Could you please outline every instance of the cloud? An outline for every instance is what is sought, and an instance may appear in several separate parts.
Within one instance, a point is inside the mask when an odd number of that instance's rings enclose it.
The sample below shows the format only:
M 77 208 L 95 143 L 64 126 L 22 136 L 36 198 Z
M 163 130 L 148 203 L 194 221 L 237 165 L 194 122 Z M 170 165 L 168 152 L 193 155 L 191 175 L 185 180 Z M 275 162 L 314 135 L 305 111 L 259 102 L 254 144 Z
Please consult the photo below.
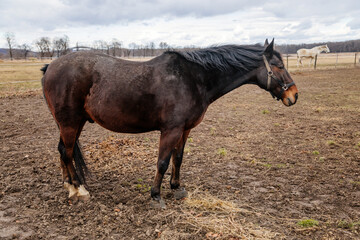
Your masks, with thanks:
M 347 27 L 348 25 L 351 29 L 356 30 L 360 30 L 360 21 L 357 17 L 357 19 L 352 19 L 349 23 L 348 21 Z M 360 15 L 360 11 L 359 13 L 358 17 Z
M 360 38 L 360 24 L 357 20 L 360 13 L 357 0 L 342 0 L 341 2 L 328 0 L 313 1 L 277 0 L 276 3 L 263 0 L 258 1 L 240 0 L 215 0 L 211 1 L 199 0 L 116 0 L 80 0 L 76 1 L 64 0 L 0 0 L 0 32 L 14 32 L 19 42 L 28 42 L 44 36 L 54 37 L 67 34 L 73 43 L 80 42 L 89 43 L 99 39 L 109 40 L 116 38 L 123 40 L 125 45 L 131 42 L 142 43 L 166 41 L 174 45 L 194 45 L 205 46 L 214 44 L 231 43 L 247 44 L 258 42 L 262 43 L 266 37 L 270 38 L 275 37 L 278 43 L 293 43 L 336 40 L 343 38 L 344 40 Z M 0 37 L 0 47 L 4 46 L 4 41 Z
M 204 17 L 226 14 L 241 10 L 247 9 L 255 5 L 254 1 L 244 0 L 215 0 L 211 1 L 199 0 L 184 0 L 180 1 L 176 0 L 148 0 L 126 1 L 96 0 L 85 0 L 75 1 L 63 0 L 64 8 L 61 14 L 63 16 L 67 19 L 77 22 L 95 24 L 110 24 L 123 21 L 131 21 L 148 19 L 166 16 L 173 17 L 183 17 L 187 16 Z M 261 3 L 262 1 L 256 3 L 257 4 Z
M 192 16 L 199 18 L 227 14 L 241 10 L 245 10 L 263 2 L 261 1 L 237 0 L 215 0 L 211 1 L 199 0 L 184 0 L 180 1 L 176 0 L 138 0 L 134 1 L 128 0 L 121 0 L 117 1 L 109 0 L 80 0 L 76 1 L 64 0 L 56 0 L 50 1 L 36 0 L 32 1 L 22 0 L 2 0 L 0 7 L 0 27 L 10 23 L 14 16 L 21 16 L 21 25 L 33 26 L 37 26 L 41 28 L 54 29 L 58 27 L 69 26 L 76 24 L 80 26 L 98 25 L 124 24 L 134 21 L 165 17 L 174 18 Z
M 276 16 L 280 18 L 294 19 L 311 18 L 326 18 L 334 16 L 342 16 L 346 15 L 351 14 L 357 9 L 359 9 L 359 4 L 357 0 L 341 0 L 341 2 L 333 0 L 320 0 L 316 1 L 310 0 L 295 1 L 281 0 L 277 0 L 275 5 L 273 2 L 266 2 L 263 6 L 264 9 L 272 13 Z

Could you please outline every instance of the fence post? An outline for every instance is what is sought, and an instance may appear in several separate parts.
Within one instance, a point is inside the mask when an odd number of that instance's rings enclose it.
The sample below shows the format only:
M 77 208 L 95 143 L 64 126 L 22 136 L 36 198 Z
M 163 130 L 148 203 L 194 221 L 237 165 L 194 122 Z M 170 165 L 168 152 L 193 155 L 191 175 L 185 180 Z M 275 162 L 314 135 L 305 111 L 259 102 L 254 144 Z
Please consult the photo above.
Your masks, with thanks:
M 356 64 L 357 52 L 355 52 L 354 66 L 355 68 Z
M 286 55 L 287 60 L 287 64 L 286 68 L 289 69 L 288 64 L 288 62 L 289 54 Z
M 315 71 L 316 69 L 317 61 L 317 57 L 318 55 L 316 53 L 315 57 L 314 66 Z

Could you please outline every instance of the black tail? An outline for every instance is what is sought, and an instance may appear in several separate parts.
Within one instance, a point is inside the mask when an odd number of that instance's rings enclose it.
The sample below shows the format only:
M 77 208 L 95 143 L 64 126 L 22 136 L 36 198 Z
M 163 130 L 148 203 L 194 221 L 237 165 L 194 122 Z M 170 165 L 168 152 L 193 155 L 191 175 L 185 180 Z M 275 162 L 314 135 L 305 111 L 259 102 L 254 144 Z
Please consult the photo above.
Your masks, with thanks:
M 77 176 L 78 176 L 81 183 L 86 185 L 86 182 L 85 175 L 90 175 L 89 171 L 84 160 L 78 141 L 76 141 L 75 144 L 73 153 L 73 157 L 75 162 L 75 168 Z M 58 146 L 58 149 L 60 153 L 62 159 L 66 158 L 65 147 L 65 146 L 61 138 L 60 139 Z
M 89 171 L 84 160 L 84 158 L 80 148 L 78 140 L 75 143 L 73 154 L 73 156 L 75 163 L 77 175 L 79 176 L 80 180 L 82 183 L 86 184 L 86 182 L 85 175 L 89 175 Z
M 43 90 L 43 95 L 45 100 L 48 106 L 47 100 L 45 96 L 44 87 L 45 76 L 42 77 L 41 82 Z M 40 69 L 43 73 L 43 75 L 45 74 L 49 65 L 50 64 L 45 64 L 44 67 L 43 67 Z
M 49 65 L 50 64 L 45 64 L 44 67 L 43 66 L 40 70 L 44 73 L 42 74 L 45 74 L 47 69 Z

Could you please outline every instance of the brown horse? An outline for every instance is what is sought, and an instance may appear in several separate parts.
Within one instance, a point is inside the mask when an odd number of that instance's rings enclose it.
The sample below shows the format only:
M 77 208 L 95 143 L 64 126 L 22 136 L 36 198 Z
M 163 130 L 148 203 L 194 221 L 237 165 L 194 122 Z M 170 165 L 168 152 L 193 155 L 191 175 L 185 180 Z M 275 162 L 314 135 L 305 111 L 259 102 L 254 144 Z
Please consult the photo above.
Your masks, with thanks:
M 58 147 L 61 157 L 61 163 L 64 185 L 69 191 L 69 197 L 76 199 L 89 199 L 89 194 L 84 186 L 87 169 L 78 144 L 78 139 L 86 121 L 98 123 L 105 128 L 116 132 L 129 133 L 139 133 L 157 130 L 161 131 L 159 151 L 156 174 L 151 190 L 151 197 L 163 206 L 160 196 L 160 188 L 162 180 L 172 156 L 172 171 L 170 184 L 172 189 L 180 189 L 180 167 L 182 162 L 184 146 L 191 129 L 201 122 L 209 105 L 223 95 L 244 84 L 255 84 L 269 92 L 286 106 L 291 106 L 297 101 L 298 91 L 291 77 L 285 68 L 280 54 L 273 49 L 274 41 L 264 46 L 249 46 L 229 45 L 213 47 L 194 51 L 169 51 L 147 62 L 132 62 L 111 57 L 103 54 L 88 52 L 80 52 L 69 54 L 54 61 L 49 65 L 43 68 L 44 75 L 42 81 L 44 96 L 51 112 L 60 130 L 60 139 Z M 74 158 L 76 169 L 73 164 Z

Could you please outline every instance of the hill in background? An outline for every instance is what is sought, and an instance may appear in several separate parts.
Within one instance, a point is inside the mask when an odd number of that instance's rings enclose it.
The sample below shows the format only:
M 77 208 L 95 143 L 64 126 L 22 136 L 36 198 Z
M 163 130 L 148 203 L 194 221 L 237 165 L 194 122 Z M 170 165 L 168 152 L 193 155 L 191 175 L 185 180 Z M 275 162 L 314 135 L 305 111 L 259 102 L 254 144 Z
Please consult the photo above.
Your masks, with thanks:
M 8 53 L 8 49 L 2 48 L 0 48 L 0 54 L 7 54 Z

